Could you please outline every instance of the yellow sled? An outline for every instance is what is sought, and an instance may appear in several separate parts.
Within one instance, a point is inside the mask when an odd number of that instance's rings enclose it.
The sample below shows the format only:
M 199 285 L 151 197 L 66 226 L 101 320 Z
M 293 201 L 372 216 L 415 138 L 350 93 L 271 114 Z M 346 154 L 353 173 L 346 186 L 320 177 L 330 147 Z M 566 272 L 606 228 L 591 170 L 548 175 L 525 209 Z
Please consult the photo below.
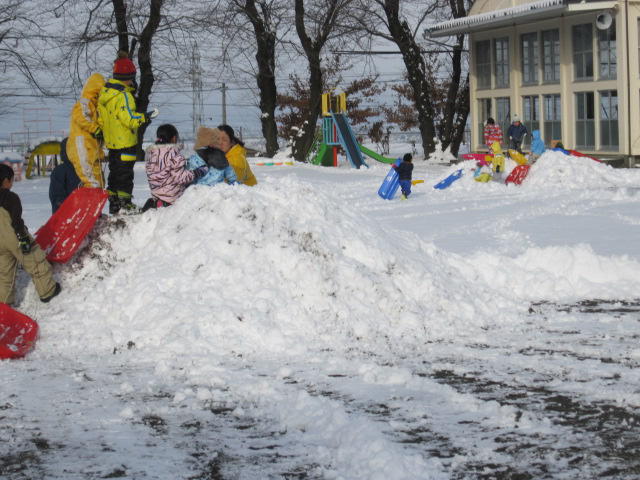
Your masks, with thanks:
M 492 175 L 488 173 L 483 173 L 474 178 L 475 181 L 483 183 L 490 182 L 488 181 L 492 180 Z
M 524 165 L 528 163 L 528 161 L 526 157 L 522 154 L 515 150 L 509 148 L 508 152 L 511 159 L 515 161 L 518 165 Z

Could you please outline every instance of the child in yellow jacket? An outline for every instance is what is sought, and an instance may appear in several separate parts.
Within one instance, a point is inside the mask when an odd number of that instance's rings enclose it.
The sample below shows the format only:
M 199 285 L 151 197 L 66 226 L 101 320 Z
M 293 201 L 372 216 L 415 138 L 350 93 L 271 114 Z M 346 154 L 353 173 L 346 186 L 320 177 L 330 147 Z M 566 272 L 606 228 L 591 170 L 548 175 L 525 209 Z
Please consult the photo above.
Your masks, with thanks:
M 109 173 L 107 181 L 107 188 L 109 192 L 109 212 L 115 215 L 122 208 L 130 211 L 138 209 L 132 202 L 132 195 L 134 183 L 134 165 L 136 160 L 138 139 L 137 134 L 139 127 L 149 122 L 158 115 L 158 109 L 145 113 L 136 112 L 135 100 L 133 96 L 136 73 L 136 68 L 126 52 L 119 52 L 118 57 L 114 63 L 112 78 L 101 89 L 98 104 L 99 121 L 103 132 L 105 145 L 109 150 Z
M 105 83 L 104 77 L 98 73 L 93 73 L 86 82 L 83 88 L 81 96 L 72 109 L 70 124 L 70 132 L 66 147 L 66 154 L 81 182 L 82 186 L 104 188 L 104 181 L 101 163 L 104 157 L 101 141 L 102 133 L 98 120 L 98 111 L 97 106 L 99 94 Z
M 254 186 L 258 183 L 255 176 L 252 171 L 246 157 L 247 153 L 243 142 L 236 137 L 233 128 L 224 124 L 217 127 L 220 132 L 220 143 L 219 147 L 224 153 L 230 165 L 233 169 L 237 177 L 237 182 L 249 186 Z

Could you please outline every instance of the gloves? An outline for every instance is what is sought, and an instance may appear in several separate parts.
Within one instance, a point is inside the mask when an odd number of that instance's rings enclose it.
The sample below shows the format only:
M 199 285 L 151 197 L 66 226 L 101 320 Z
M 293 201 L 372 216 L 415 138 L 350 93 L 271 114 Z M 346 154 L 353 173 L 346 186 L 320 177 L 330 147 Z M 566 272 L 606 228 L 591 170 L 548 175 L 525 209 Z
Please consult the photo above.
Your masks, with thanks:
M 193 172 L 195 176 L 195 180 L 197 180 L 205 176 L 208 172 L 208 167 L 206 166 L 203 166 L 196 168 Z
M 18 239 L 18 243 L 21 251 L 25 256 L 31 252 L 32 242 L 31 238 L 28 236 L 24 236 L 20 237 L 19 235 Z
M 145 117 L 147 120 L 147 122 L 149 122 L 153 119 L 157 117 L 159 114 L 159 110 L 156 108 L 152 109 L 154 110 L 145 113 Z
M 103 133 L 101 129 L 101 128 L 98 127 L 92 134 L 93 138 L 101 142 L 103 139 Z

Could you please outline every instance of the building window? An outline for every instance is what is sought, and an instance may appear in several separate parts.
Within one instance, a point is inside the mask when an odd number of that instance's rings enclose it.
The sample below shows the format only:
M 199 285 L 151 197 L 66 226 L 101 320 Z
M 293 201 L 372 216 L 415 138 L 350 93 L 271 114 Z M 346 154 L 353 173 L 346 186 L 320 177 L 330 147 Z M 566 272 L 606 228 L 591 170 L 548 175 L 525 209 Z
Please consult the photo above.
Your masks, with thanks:
M 500 97 L 496 99 L 496 116 L 495 120 L 497 124 L 499 124 L 503 132 L 506 132 L 511 123 L 510 120 L 511 113 L 510 108 L 510 97 Z
M 529 132 L 528 137 L 524 139 L 523 144 L 530 144 L 533 130 L 539 130 L 540 126 L 539 125 L 539 96 L 523 96 L 523 122 Z
M 556 83 L 560 81 L 560 47 L 559 30 L 557 29 L 544 31 L 542 32 L 543 52 L 543 81 L 546 83 Z
M 554 140 L 562 140 L 561 119 L 561 97 L 558 93 L 553 95 L 544 95 L 544 143 L 550 146 Z
M 617 151 L 619 149 L 618 128 L 618 99 L 616 90 L 610 91 L 600 91 L 600 148 L 604 150 L 613 150 Z
M 575 94 L 576 102 L 576 127 L 575 131 L 576 139 L 576 148 L 582 148 L 590 150 L 595 149 L 595 130 L 594 121 L 595 117 L 594 112 L 594 92 L 581 92 Z
M 477 88 L 491 88 L 491 58 L 490 43 L 489 39 L 484 41 L 480 41 L 475 43 L 476 72 Z
M 496 88 L 505 88 L 509 87 L 510 80 L 509 49 L 509 39 L 507 38 L 494 39 L 495 70 Z
M 616 27 L 615 22 L 606 30 L 598 30 L 598 44 L 599 66 L 599 73 L 600 79 L 616 79 L 617 75 L 617 62 L 616 39 Z
M 480 121 L 478 133 L 479 132 L 478 138 L 479 138 L 478 144 L 482 144 L 484 141 L 484 129 L 486 122 L 486 120 L 492 116 L 491 103 L 491 98 L 487 98 L 478 100 L 479 110 L 479 119 Z
M 592 24 L 573 25 L 572 30 L 574 68 L 575 80 L 589 80 L 593 79 L 593 33 Z
M 538 83 L 538 59 L 539 55 L 538 42 L 538 37 L 537 33 L 529 33 L 521 36 L 522 69 L 523 84 L 533 84 Z

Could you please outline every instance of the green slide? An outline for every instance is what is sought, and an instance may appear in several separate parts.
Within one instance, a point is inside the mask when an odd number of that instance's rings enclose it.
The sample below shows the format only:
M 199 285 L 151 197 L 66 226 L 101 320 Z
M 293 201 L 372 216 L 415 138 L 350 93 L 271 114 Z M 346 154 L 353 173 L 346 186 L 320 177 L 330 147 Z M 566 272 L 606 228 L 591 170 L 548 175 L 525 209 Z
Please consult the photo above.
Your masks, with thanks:
M 327 145 L 325 143 L 321 143 L 319 147 L 316 155 L 311 162 L 312 164 L 316 165 L 329 166 L 333 166 L 333 157 L 331 148 Z
M 383 156 L 367 148 L 362 145 L 358 144 L 358 146 L 362 153 L 379 162 L 387 164 L 394 164 L 396 160 L 397 159 L 391 159 Z

